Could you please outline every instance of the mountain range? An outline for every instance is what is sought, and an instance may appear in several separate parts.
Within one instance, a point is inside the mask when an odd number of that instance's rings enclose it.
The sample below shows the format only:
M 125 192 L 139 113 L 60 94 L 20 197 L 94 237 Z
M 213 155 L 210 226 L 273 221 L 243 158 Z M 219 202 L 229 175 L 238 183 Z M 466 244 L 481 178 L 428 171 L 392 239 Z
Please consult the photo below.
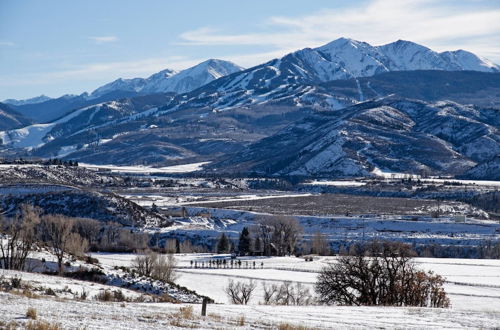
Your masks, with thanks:
M 147 78 L 119 79 L 97 88 L 91 93 L 83 93 L 79 95 L 64 95 L 58 98 L 53 99 L 43 95 L 38 97 L 25 100 L 19 100 L 9 99 L 3 102 L 15 107 L 13 108 L 23 115 L 31 118 L 37 122 L 42 123 L 53 121 L 73 110 L 90 105 L 113 100 L 125 97 L 131 97 L 141 95 L 172 92 L 173 93 L 181 93 L 190 91 L 228 74 L 240 71 L 242 68 L 231 62 L 221 60 L 211 59 L 192 67 L 178 72 L 170 69 L 166 69 L 154 74 Z
M 245 173 L 254 172 L 267 175 L 292 175 L 322 177 L 335 177 L 366 176 L 379 171 L 391 172 L 439 174 L 444 175 L 458 175 L 475 165 L 490 160 L 500 154 L 500 138 L 498 130 L 500 122 L 497 109 L 482 109 L 472 106 L 465 106 L 452 102 L 442 102 L 432 103 L 395 97 L 388 97 L 377 100 L 364 102 L 357 105 L 333 112 L 319 112 L 289 126 L 275 134 L 250 145 L 247 149 L 210 166 L 214 170 L 222 169 L 223 173 L 229 169 L 236 173 Z
M 209 60 L 177 73 L 167 69 L 146 78 L 120 79 L 100 87 L 88 94 L 58 99 L 11 107 L 22 114 L 38 112 L 39 117 L 52 113 L 45 120 L 33 119 L 44 124 L 3 127 L 0 136 L 4 153 L 16 153 L 23 156 L 60 157 L 94 163 L 166 165 L 210 160 L 207 170 L 228 173 L 258 173 L 262 175 L 349 176 L 370 175 L 378 170 L 440 174 L 490 177 L 499 151 L 500 66 L 463 50 L 439 53 L 412 42 L 400 40 L 383 46 L 372 46 L 364 42 L 342 38 L 317 48 L 306 48 L 248 69 L 220 60 Z M 65 105 L 58 108 L 53 106 L 57 102 Z

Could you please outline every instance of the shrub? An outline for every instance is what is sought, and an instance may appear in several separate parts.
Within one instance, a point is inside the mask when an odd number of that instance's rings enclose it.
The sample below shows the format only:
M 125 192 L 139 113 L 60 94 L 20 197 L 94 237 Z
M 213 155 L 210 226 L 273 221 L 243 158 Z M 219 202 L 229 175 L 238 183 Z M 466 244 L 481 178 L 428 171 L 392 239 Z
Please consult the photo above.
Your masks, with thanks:
M 105 290 L 98 293 L 95 298 L 97 300 L 107 302 L 119 302 L 128 301 L 127 299 L 121 290 L 109 291 L 111 290 Z
M 26 315 L 27 318 L 34 320 L 36 320 L 37 316 L 37 310 L 35 308 L 31 307 L 30 306 L 27 310 Z
M 88 294 L 85 290 L 81 290 L 83 291 L 80 293 L 79 299 L 82 300 L 86 300 L 88 296 Z
M 101 283 L 105 283 L 107 280 L 105 276 L 105 273 L 100 269 L 96 267 L 95 267 L 91 269 L 81 268 L 74 272 L 68 272 L 64 273 L 64 277 L 69 277 L 75 279 L 81 280 Z
M 12 288 L 16 288 L 17 289 L 21 288 L 22 281 L 21 277 L 15 276 L 10 279 L 11 285 Z
M 57 296 L 56 295 L 56 294 L 52 288 L 46 288 L 45 291 L 45 295 Z
M 112 295 L 111 291 L 107 290 L 106 290 L 99 292 L 96 296 L 96 298 L 97 300 L 107 302 L 112 301 L 112 299 L 113 295 Z

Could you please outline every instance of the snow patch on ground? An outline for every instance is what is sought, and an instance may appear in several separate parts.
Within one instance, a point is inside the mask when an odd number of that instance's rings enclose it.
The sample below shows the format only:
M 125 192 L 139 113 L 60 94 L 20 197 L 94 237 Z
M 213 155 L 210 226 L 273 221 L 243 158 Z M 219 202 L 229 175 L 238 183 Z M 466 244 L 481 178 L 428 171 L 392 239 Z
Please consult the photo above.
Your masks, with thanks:
M 200 163 L 195 163 L 163 167 L 158 168 L 138 165 L 139 166 L 128 166 L 106 165 L 97 165 L 84 163 L 80 163 L 79 166 L 80 166 L 92 169 L 101 170 L 99 169 L 107 170 L 118 173 L 142 173 L 146 174 L 151 173 L 187 173 L 197 171 L 202 169 L 203 166 L 211 162 L 198 162 Z

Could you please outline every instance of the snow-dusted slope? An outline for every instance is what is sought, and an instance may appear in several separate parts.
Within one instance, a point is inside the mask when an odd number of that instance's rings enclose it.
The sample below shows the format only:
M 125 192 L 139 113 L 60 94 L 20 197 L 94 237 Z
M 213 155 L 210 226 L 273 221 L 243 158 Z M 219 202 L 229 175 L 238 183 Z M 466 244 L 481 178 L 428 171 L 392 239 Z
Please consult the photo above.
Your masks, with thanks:
M 227 160 L 211 166 L 223 172 L 238 172 L 255 171 L 267 174 L 338 177 L 366 176 L 379 169 L 389 172 L 449 174 L 450 175 L 460 174 L 479 163 L 487 161 L 499 153 L 500 137 L 498 130 L 497 110 L 464 106 L 451 102 L 439 102 L 434 104 L 398 98 L 388 98 L 382 100 L 366 102 L 337 112 L 316 114 L 301 122 L 291 125 L 277 134 L 253 144 L 243 152 L 227 157 Z M 491 141 L 488 148 L 478 149 L 487 141 Z
M 289 54 L 283 57 L 249 69 L 220 81 L 219 88 L 228 89 L 245 88 L 249 89 L 264 88 L 293 83 L 315 83 L 348 78 L 366 77 L 385 72 L 413 70 L 435 70 L 458 71 L 467 70 L 487 72 L 500 72 L 500 67 L 469 52 L 461 50 L 449 52 L 438 53 L 424 46 L 408 41 L 399 40 L 395 42 L 380 46 L 373 46 L 367 43 L 345 38 L 340 38 L 318 48 L 306 48 Z
M 223 76 L 239 71 L 243 69 L 232 62 L 214 59 L 210 59 L 195 66 L 178 72 L 170 69 L 166 69 L 154 74 L 147 78 L 119 79 L 98 88 L 92 92 L 91 97 L 95 98 L 114 91 L 128 91 L 137 92 L 143 94 L 148 94 L 169 92 L 182 93 L 193 90 Z
M 0 103 L 0 129 L 10 129 L 20 127 L 27 125 L 31 123 L 31 121 L 23 116 L 19 113 L 10 107 L 8 104 Z

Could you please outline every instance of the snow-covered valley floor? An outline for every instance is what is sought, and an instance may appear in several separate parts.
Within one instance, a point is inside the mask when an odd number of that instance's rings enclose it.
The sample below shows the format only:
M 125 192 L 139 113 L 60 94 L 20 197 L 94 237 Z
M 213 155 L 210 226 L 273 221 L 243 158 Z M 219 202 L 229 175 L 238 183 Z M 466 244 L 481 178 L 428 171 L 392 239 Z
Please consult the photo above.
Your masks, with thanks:
M 198 254 L 177 254 L 179 276 L 177 283 L 214 299 L 217 303 L 208 305 L 208 317 L 200 317 L 201 306 L 184 304 L 125 302 L 103 302 L 89 299 L 81 301 L 62 294 L 55 297 L 41 295 L 36 298 L 29 298 L 24 295 L 0 292 L 0 325 L 15 322 L 20 326 L 27 323 L 26 312 L 29 307 L 37 309 L 38 319 L 60 324 L 62 328 L 113 329 L 146 329 L 167 328 L 272 329 L 284 324 L 320 329 L 333 328 L 416 328 L 420 329 L 495 328 L 500 326 L 500 260 L 416 258 L 415 262 L 421 268 L 434 271 L 448 278 L 445 287 L 453 307 L 446 309 L 378 307 L 296 306 L 272 306 L 260 305 L 262 298 L 262 281 L 278 283 L 285 281 L 299 282 L 312 290 L 318 271 L 335 257 L 317 257 L 313 262 L 305 262 L 303 258 L 287 257 L 255 258 L 243 257 L 241 269 L 212 269 L 192 267 L 191 260 L 200 266 L 209 259 L 230 257 L 226 255 Z M 34 287 L 43 286 L 58 290 L 78 292 L 83 289 L 91 294 L 107 288 L 113 291 L 116 287 L 47 275 L 24 273 L 1 270 L 0 277 L 20 276 Z M 230 279 L 241 281 L 254 280 L 258 285 L 254 296 L 248 306 L 230 305 L 223 289 Z M 104 267 L 130 266 L 135 254 L 104 254 L 92 254 Z M 179 308 L 193 306 L 193 317 L 180 317 Z M 135 298 L 138 294 L 133 291 L 121 289 L 126 297 Z

